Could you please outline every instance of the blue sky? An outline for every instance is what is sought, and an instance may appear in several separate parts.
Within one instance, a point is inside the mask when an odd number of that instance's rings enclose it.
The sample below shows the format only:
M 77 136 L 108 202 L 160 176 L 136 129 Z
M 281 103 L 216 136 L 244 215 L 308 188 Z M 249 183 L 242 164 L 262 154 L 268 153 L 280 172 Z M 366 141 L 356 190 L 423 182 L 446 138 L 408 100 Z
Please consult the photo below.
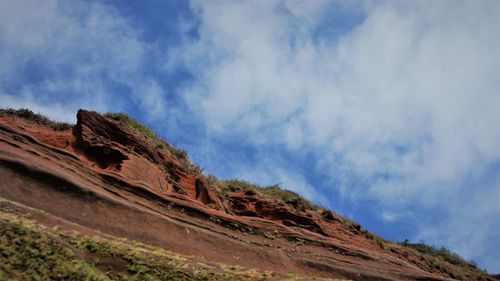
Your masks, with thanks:
M 493 272 L 500 272 L 500 203 L 500 78 L 500 2 L 494 1 L 114 1 L 7 1 L 0 2 L 0 105 L 4 107 L 27 107 L 60 120 L 74 122 L 77 108 L 85 108 L 100 111 L 124 111 L 152 127 L 166 139 L 188 149 L 191 157 L 208 172 L 224 178 L 236 177 L 266 185 L 278 183 L 315 201 L 352 218 L 376 233 L 394 240 L 422 240 L 437 246 L 444 245 Z

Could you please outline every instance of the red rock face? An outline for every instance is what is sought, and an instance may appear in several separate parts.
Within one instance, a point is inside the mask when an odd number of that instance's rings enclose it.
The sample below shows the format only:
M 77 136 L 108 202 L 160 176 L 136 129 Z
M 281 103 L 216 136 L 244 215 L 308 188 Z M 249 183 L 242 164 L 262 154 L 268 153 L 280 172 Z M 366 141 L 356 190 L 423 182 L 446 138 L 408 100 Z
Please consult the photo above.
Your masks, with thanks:
M 102 170 L 113 171 L 130 181 L 142 182 L 156 192 L 167 194 L 171 192 L 188 195 L 189 197 L 215 209 L 223 209 L 217 197 L 213 188 L 209 188 L 201 175 L 187 172 L 179 161 L 167 155 L 146 137 L 136 132 L 126 125 L 120 122 L 93 112 L 83 110 L 79 110 L 77 114 L 77 123 L 72 130 L 75 140 L 73 144 L 74 151 L 89 162 L 93 166 Z
M 201 256 L 213 261 L 241 265 L 285 273 L 291 272 L 356 280 L 452 280 L 458 278 L 465 280 L 494 280 L 490 276 L 471 267 L 460 267 L 439 261 L 440 266 L 412 250 L 382 240 L 355 225 L 347 224 L 332 216 L 321 216 L 316 212 L 281 203 L 270 197 L 238 191 L 222 194 L 200 173 L 190 168 L 149 139 L 120 122 L 91 111 L 78 110 L 77 123 L 71 130 L 59 131 L 0 111 L 0 196 L 45 211 L 44 215 L 32 215 L 42 223 L 84 232 L 99 232 L 140 241 L 184 254 Z
M 299 211 L 287 205 L 283 204 L 280 205 L 270 198 L 258 195 L 248 195 L 241 191 L 239 192 L 232 192 L 228 193 L 234 213 L 241 216 L 246 216 L 257 217 L 276 222 L 286 226 L 299 227 L 323 235 L 327 235 L 321 227 L 322 219 L 316 212 Z

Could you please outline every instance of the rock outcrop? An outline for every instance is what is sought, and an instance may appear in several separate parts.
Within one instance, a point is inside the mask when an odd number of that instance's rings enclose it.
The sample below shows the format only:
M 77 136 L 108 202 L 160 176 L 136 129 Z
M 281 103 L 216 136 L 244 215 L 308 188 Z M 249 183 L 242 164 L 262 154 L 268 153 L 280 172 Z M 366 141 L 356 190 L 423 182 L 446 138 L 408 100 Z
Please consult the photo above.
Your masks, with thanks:
M 142 134 L 122 121 L 90 111 L 78 110 L 77 125 L 61 131 L 5 111 L 0 111 L 0 196 L 43 211 L 47 216 L 35 218 L 46 224 L 83 232 L 100 233 L 136 240 L 182 254 L 198 256 L 214 261 L 285 273 L 292 272 L 309 275 L 357 280 L 495 280 L 490 276 L 471 265 L 457 265 L 438 258 L 423 255 L 412 249 L 381 239 L 355 224 L 347 222 L 329 212 L 321 212 L 282 202 L 264 194 L 235 190 L 223 192 L 201 172 L 169 150 L 167 144 Z

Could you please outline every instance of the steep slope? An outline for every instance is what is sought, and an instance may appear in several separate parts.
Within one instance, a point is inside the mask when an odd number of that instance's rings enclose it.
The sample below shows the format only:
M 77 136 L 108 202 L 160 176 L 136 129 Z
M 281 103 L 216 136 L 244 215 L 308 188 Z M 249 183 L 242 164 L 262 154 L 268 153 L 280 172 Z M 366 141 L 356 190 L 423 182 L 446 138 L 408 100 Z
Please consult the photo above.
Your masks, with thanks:
M 155 137 L 151 131 L 124 115 L 117 114 L 101 115 L 95 112 L 79 110 L 75 127 L 53 123 L 26 111 L 1 110 L 0 115 L 0 197 L 23 205 L 26 213 L 40 225 L 62 228 L 66 231 L 77 231 L 83 235 L 102 235 L 129 239 L 183 255 L 200 257 L 213 263 L 221 263 L 265 270 L 281 274 L 295 273 L 300 275 L 357 280 L 495 280 L 471 264 L 458 259 L 449 259 L 423 254 L 414 249 L 384 240 L 368 232 L 360 226 L 333 213 L 316 207 L 292 193 L 279 192 L 275 187 L 264 189 L 239 181 L 221 181 L 204 175 L 197 166 L 191 163 L 184 152 Z

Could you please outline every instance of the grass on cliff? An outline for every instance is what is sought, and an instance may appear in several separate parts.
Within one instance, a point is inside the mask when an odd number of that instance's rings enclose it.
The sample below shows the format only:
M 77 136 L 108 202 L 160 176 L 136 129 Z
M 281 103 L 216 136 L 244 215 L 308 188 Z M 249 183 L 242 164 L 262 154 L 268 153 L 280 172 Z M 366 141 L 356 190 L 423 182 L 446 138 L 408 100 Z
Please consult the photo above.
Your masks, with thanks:
M 216 180 L 216 184 L 219 188 L 219 190 L 223 192 L 240 190 L 244 192 L 248 195 L 262 194 L 275 199 L 280 203 L 288 204 L 292 205 L 296 208 L 300 208 L 314 210 L 318 210 L 321 208 L 314 204 L 303 197 L 297 193 L 286 189 L 281 188 L 279 184 L 264 187 L 248 182 L 244 180 L 234 179 L 229 179 L 227 180 Z
M 367 238 L 384 250 L 386 243 L 390 242 L 381 237 L 362 228 L 360 224 L 352 220 L 326 208 L 313 203 L 297 193 L 283 188 L 278 184 L 263 187 L 253 183 L 243 180 L 236 179 L 220 180 L 212 175 L 208 175 L 207 178 L 208 182 L 217 187 L 217 188 L 222 195 L 226 194 L 227 192 L 242 191 L 248 195 L 254 195 L 259 194 L 274 199 L 278 205 L 288 205 L 297 211 L 311 210 L 315 212 L 326 220 L 331 222 L 336 221 L 343 223 L 354 231 L 357 231 L 363 234 Z M 224 205 L 227 211 L 232 212 L 230 199 L 221 198 Z
M 435 247 L 427 244 L 423 242 L 411 243 L 407 240 L 403 240 L 405 241 L 398 243 L 402 246 L 410 248 L 415 250 L 420 253 L 440 259 L 445 261 L 451 264 L 463 267 L 468 267 L 478 269 L 477 264 L 473 261 L 467 261 L 459 255 L 445 247 Z
M 39 113 L 35 113 L 28 109 L 23 108 L 19 109 L 5 108 L 7 109 L 0 109 L 0 113 L 4 113 L 7 114 L 30 120 L 38 124 L 48 126 L 57 131 L 64 131 L 72 128 L 74 126 L 68 123 L 60 122 L 56 121 L 45 116 Z
M 478 272 L 488 274 L 486 270 L 478 268 L 474 261 L 467 261 L 460 256 L 445 247 L 438 248 L 424 243 L 425 242 L 411 243 L 407 240 L 397 243 L 410 251 L 414 251 L 420 255 L 420 260 L 423 261 L 434 270 L 446 274 L 450 277 L 457 280 L 478 280 L 475 276 Z M 419 266 L 418 262 L 416 265 Z
M 305 277 L 292 274 L 283 275 L 272 272 L 222 264 L 208 262 L 198 257 L 190 257 L 166 251 L 162 249 L 136 242 L 109 236 L 87 236 L 74 232 L 66 232 L 43 226 L 32 220 L 25 214 L 20 214 L 15 210 L 22 205 L 0 198 L 0 280 L 74 280 L 101 281 L 118 280 L 122 281 L 191 280 L 227 280 L 331 280 L 327 279 Z
M 136 120 L 126 114 L 122 112 L 110 112 L 105 114 L 104 115 L 104 116 L 122 122 L 130 127 L 134 128 L 145 136 L 152 139 L 158 139 L 157 135 L 156 135 L 152 129 Z
M 213 176 L 208 176 L 209 181 L 217 187 L 221 193 L 225 193 L 229 191 L 235 191 L 239 190 L 244 192 L 248 195 L 260 194 L 272 198 L 279 204 L 287 204 L 293 206 L 293 208 L 301 210 L 304 209 L 316 211 L 327 220 L 339 220 L 345 223 L 360 226 L 351 220 L 325 208 L 313 203 L 294 191 L 283 188 L 278 184 L 263 187 L 244 180 L 234 179 L 220 180 Z
M 33 229 L 31 225 L 24 224 L 7 219 L 4 217 L 0 223 L 0 280 L 109 280 L 91 264 L 77 258 L 71 250 L 61 247 L 56 240 L 49 236 Z

